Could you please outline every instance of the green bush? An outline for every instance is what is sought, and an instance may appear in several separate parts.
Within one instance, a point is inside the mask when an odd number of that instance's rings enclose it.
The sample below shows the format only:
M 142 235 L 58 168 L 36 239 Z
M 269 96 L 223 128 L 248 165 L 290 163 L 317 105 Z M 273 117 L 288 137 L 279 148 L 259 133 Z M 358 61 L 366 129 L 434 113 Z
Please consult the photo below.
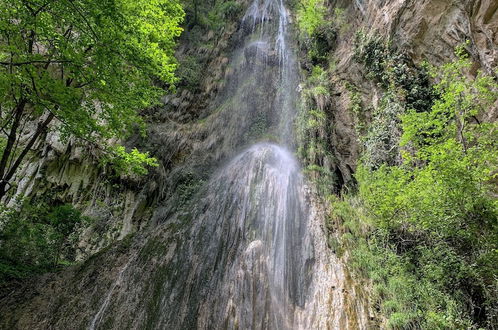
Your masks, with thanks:
M 238 16 L 241 12 L 242 8 L 241 4 L 235 1 L 225 1 L 227 2 L 222 2 L 219 6 L 219 12 L 226 18 L 234 18 Z
M 183 6 L 187 16 L 186 21 L 188 29 L 194 27 L 192 26 L 198 25 L 204 28 L 214 30 L 216 31 L 226 24 L 227 20 L 237 18 L 237 16 L 241 14 L 243 9 L 241 4 L 232 0 L 227 1 L 221 0 L 206 1 L 196 0 L 183 0 Z
M 361 64 L 366 68 L 368 77 L 378 82 L 385 88 L 397 89 L 407 109 L 414 109 L 419 112 L 428 111 L 437 97 L 437 91 L 432 88 L 429 73 L 425 65 L 419 66 L 413 64 L 409 57 L 393 48 L 390 44 L 385 42 L 379 36 L 367 36 L 361 30 L 356 34 L 355 45 L 355 52 L 354 57 L 355 61 Z
M 344 201 L 334 201 L 335 216 L 343 221 L 343 244 L 351 253 L 351 264 L 358 276 L 369 278 L 372 283 L 372 300 L 378 311 L 386 320 L 384 327 L 394 329 L 454 329 L 487 328 L 498 323 L 498 203 L 494 195 L 498 170 L 498 123 L 482 123 L 478 118 L 489 110 L 498 99 L 498 84 L 490 77 L 480 73 L 473 79 L 464 74 L 471 68 L 471 63 L 459 49 L 459 60 L 431 70 L 439 82 L 434 89 L 441 96 L 426 112 L 408 111 L 399 118 L 402 133 L 397 147 L 402 157 L 399 164 L 384 162 L 376 169 L 366 164 L 360 165 L 356 176 L 358 183 L 358 196 L 346 196 Z
M 325 24 L 325 16 L 327 11 L 324 0 L 301 0 L 299 4 L 297 11 L 297 23 L 300 33 L 312 36 L 319 28 Z
M 59 265 L 74 261 L 74 246 L 77 230 L 88 223 L 89 219 L 85 217 L 71 205 L 67 204 L 52 206 L 44 202 L 31 201 L 33 202 L 24 201 L 18 208 L 2 208 L 0 216 L 0 283 L 15 279 L 25 278 L 35 274 L 51 270 Z
M 395 165 L 399 164 L 400 159 L 398 146 L 401 134 L 400 121 L 400 117 L 405 111 L 402 103 L 397 98 L 396 94 L 389 90 L 382 98 L 379 105 L 373 113 L 372 121 L 367 130 L 365 135 L 360 138 L 363 146 L 363 164 L 369 168 L 375 169 L 384 164 Z
M 308 61 L 314 66 L 319 65 L 324 66 L 328 65 L 330 52 L 334 46 L 339 32 L 344 25 L 343 11 L 337 10 L 333 14 L 329 13 L 324 0 L 302 0 L 297 5 L 297 26 L 299 34 L 299 42 L 306 55 Z
M 198 57 L 194 55 L 190 55 L 180 60 L 180 64 L 177 73 L 179 80 L 178 86 L 186 88 L 189 90 L 194 91 L 198 89 L 200 85 L 202 74 L 202 70 L 204 69 L 204 65 L 200 61 Z

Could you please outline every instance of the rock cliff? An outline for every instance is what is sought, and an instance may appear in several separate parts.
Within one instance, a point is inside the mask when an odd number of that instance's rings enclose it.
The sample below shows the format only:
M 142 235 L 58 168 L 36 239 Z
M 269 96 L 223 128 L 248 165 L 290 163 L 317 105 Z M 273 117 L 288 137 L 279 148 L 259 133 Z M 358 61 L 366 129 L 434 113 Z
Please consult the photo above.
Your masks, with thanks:
M 46 143 L 37 147 L 35 155 L 28 161 L 19 175 L 16 195 L 54 194 L 58 200 L 75 204 L 97 220 L 92 227 L 81 233 L 79 259 L 88 259 L 83 265 L 74 266 L 57 274 L 49 274 L 28 283 L 2 288 L 0 295 L 0 328 L 38 329 L 62 329 L 76 319 L 78 328 L 86 328 L 89 312 L 101 308 L 102 297 L 122 287 L 131 294 L 117 297 L 121 304 L 131 307 L 114 311 L 116 304 L 111 306 L 107 313 L 115 312 L 115 316 L 107 321 L 109 327 L 124 326 L 119 319 L 130 320 L 130 315 L 150 326 L 159 319 L 162 288 L 142 282 L 139 274 L 124 284 L 118 279 L 130 265 L 142 269 L 145 278 L 179 276 L 168 264 L 178 264 L 176 248 L 185 225 L 182 216 L 196 192 L 201 189 L 218 166 L 236 153 L 248 139 L 256 140 L 258 124 L 272 122 L 273 118 L 262 118 L 257 109 L 265 107 L 270 100 L 263 98 L 254 104 L 250 118 L 239 118 L 225 110 L 234 105 L 215 101 L 235 73 L 229 57 L 236 44 L 248 34 L 238 15 L 232 17 L 218 30 L 188 30 L 180 41 L 177 54 L 180 62 L 193 71 L 187 74 L 194 83 L 181 82 L 175 94 L 165 96 L 161 107 L 143 111 L 150 125 L 147 138 L 134 138 L 127 142 L 148 151 L 159 160 L 159 167 L 143 178 L 110 176 L 91 154 L 96 152 L 76 143 L 61 145 L 56 138 L 49 136 Z M 362 103 L 373 108 L 379 103 L 383 90 L 378 84 L 366 78 L 367 72 L 353 59 L 355 34 L 361 30 L 389 41 L 396 50 L 404 54 L 416 65 L 425 60 L 437 66 L 454 58 L 454 48 L 468 41 L 467 49 L 475 63 L 472 74 L 479 69 L 495 75 L 498 58 L 498 2 L 490 0 L 329 0 L 331 17 L 335 7 L 343 10 L 343 24 L 329 52 L 336 65 L 327 71 L 327 80 L 331 93 L 321 106 L 326 114 L 326 126 L 313 134 L 327 141 L 328 158 L 307 160 L 325 167 L 334 174 L 337 192 L 352 180 L 360 152 L 357 123 L 352 107 L 350 86 L 354 86 Z M 367 324 L 365 303 L 345 303 L 361 320 L 343 320 L 343 325 L 352 328 Z M 341 283 L 337 290 L 351 291 L 350 301 L 361 295 L 361 290 L 356 291 L 351 283 Z M 147 313 L 132 308 L 140 300 L 148 301 Z M 496 106 L 484 119 L 495 120 L 498 116 Z M 303 78 L 307 69 L 305 58 L 301 62 Z M 237 1 L 245 9 L 249 0 Z M 194 41 L 188 33 L 200 35 Z M 136 323 L 126 325 L 131 328 L 139 328 Z M 103 318 L 96 313 L 97 324 Z M 276 54 L 263 54 L 267 59 Z M 372 117 L 367 112 L 366 121 Z

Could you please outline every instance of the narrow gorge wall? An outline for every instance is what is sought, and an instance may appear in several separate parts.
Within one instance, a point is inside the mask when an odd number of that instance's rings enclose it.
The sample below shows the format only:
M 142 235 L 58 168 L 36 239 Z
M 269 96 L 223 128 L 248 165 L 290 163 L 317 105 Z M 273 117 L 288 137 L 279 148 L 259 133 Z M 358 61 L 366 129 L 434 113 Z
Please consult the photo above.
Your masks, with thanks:
M 332 155 L 329 161 L 317 161 L 322 164 L 326 163 L 330 171 L 337 174 L 342 182 L 350 182 L 358 160 L 360 149 L 357 131 L 359 125 L 352 110 L 350 86 L 357 90 L 362 103 L 367 111 L 365 120 L 370 121 L 372 110 L 377 107 L 384 91 L 375 82 L 367 78 L 368 72 L 354 60 L 355 48 L 355 34 L 359 31 L 364 31 L 367 35 L 379 37 L 407 56 L 412 62 L 418 65 L 425 61 L 437 66 L 455 59 L 455 48 L 468 41 L 466 48 L 475 63 L 473 74 L 479 69 L 495 76 L 498 57 L 498 4 L 491 0 L 464 0 L 460 1 L 430 0 L 417 1 L 413 0 L 394 0 L 372 1 L 364 0 L 348 1 L 336 0 L 328 2 L 329 14 L 326 19 L 333 23 L 338 21 L 338 34 L 330 53 L 330 57 L 335 65 L 328 73 L 329 77 L 331 97 L 326 106 L 327 120 L 327 132 L 317 134 L 326 140 Z M 496 120 L 498 112 L 495 106 L 483 120 Z M 339 20 L 334 15 L 334 8 L 339 8 L 344 14 Z

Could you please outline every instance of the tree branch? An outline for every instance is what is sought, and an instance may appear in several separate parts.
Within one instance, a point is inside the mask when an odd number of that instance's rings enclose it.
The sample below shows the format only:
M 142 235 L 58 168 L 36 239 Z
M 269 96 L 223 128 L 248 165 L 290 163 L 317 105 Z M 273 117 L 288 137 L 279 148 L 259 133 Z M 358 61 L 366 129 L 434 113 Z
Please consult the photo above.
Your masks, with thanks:
M 39 137 L 46 129 L 55 116 L 50 112 L 46 119 L 41 123 L 39 123 L 36 131 L 31 138 L 25 147 L 9 170 L 5 177 L 4 181 L 8 182 L 14 175 L 17 169 L 26 155 L 31 149 L 36 141 L 37 141 Z
M 74 4 L 73 0 L 65 0 L 71 4 L 71 5 L 75 10 L 81 17 L 84 21 L 88 27 L 95 38 L 97 41 L 98 37 L 98 36 L 87 19 L 77 6 Z
M 34 13 L 35 16 L 45 9 L 50 3 L 55 2 L 52 0 L 50 1 L 48 1 L 43 5 L 37 9 Z
M 24 109 L 27 103 L 27 99 L 22 99 L 17 105 L 14 111 L 15 115 L 14 114 L 14 119 L 8 136 L 7 143 L 3 151 L 2 157 L 0 161 L 0 180 L 4 181 L 4 176 L 6 171 L 6 167 L 9 159 L 11 155 L 13 148 L 17 138 L 17 132 Z M 0 194 L 2 193 L 0 190 Z
M 19 66 L 35 64 L 57 64 L 68 63 L 72 63 L 72 61 L 68 60 L 51 60 L 47 61 L 39 60 L 32 60 L 34 61 L 16 62 L 0 62 L 0 65 L 9 66 Z

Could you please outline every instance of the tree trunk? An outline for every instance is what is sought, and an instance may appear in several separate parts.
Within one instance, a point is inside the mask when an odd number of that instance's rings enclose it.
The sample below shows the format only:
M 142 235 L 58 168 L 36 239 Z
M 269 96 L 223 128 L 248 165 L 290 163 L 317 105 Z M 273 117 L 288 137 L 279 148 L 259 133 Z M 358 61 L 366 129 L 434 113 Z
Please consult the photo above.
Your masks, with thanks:
M 22 99 L 18 104 L 14 110 L 13 120 L 7 140 L 7 142 L 2 154 L 2 158 L 0 160 L 0 199 L 4 196 L 7 184 L 8 183 L 5 176 L 7 169 L 7 165 L 13 151 L 14 146 L 17 139 L 17 131 L 19 127 L 24 109 L 28 100 Z
M 193 25 L 196 25 L 198 22 L 198 0 L 194 0 L 194 21 Z
M 0 182 L 0 201 L 4 197 L 8 190 L 7 186 L 9 182 L 13 177 L 27 154 L 38 140 L 40 136 L 46 129 L 50 123 L 54 118 L 54 114 L 50 113 L 45 120 L 41 123 L 39 123 L 36 131 L 17 158 L 6 174 L 4 168 L 3 173 L 4 173 Z

